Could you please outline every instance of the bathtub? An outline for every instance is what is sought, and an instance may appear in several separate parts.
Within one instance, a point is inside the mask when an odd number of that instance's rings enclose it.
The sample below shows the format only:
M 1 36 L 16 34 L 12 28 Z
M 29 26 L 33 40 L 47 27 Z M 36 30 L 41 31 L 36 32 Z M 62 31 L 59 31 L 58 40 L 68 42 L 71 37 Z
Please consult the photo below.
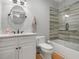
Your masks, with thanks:
M 74 43 L 61 40 L 57 39 L 59 40 L 53 40 L 49 42 L 54 46 L 54 50 L 60 53 L 64 58 L 65 59 L 79 59 L 79 44 Z
M 60 39 L 52 41 L 54 42 L 64 46 L 74 50 L 79 51 L 79 44 L 77 43 L 70 42 L 62 40 L 58 40 Z

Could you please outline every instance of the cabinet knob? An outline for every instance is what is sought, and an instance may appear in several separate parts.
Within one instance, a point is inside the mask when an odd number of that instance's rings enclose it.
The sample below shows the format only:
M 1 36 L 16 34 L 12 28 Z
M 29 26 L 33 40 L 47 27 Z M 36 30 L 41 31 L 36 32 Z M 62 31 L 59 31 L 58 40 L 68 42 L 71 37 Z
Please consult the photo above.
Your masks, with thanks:
M 16 50 L 21 49 L 21 47 L 17 47 L 19 48 L 16 48 Z

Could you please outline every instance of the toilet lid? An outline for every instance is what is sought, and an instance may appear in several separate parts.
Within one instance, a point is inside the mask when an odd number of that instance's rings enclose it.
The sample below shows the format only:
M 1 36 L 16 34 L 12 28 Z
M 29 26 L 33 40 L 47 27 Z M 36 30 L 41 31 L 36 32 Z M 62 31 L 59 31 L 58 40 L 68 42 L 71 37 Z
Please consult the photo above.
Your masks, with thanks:
M 39 43 L 39 46 L 45 49 L 49 49 L 47 50 L 53 49 L 53 46 L 49 44 L 45 43 L 41 43 L 40 45 Z

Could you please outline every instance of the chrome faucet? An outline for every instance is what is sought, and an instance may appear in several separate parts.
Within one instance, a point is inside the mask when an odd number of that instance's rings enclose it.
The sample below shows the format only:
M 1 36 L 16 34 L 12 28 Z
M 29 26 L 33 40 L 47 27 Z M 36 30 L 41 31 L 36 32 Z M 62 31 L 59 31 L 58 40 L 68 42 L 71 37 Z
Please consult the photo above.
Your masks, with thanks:
M 11 31 L 15 34 L 20 34 L 21 32 L 21 34 L 25 31 L 20 31 L 19 29 L 16 31 Z
M 17 33 L 18 35 L 20 32 L 18 28 Z

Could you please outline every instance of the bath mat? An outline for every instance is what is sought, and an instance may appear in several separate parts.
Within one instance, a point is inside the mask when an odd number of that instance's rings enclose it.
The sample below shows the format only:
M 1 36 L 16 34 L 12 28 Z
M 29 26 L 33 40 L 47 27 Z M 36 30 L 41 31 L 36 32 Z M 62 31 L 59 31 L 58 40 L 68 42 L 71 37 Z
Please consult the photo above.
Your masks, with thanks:
M 51 57 L 53 58 L 51 59 L 64 59 L 64 58 L 60 53 L 56 52 L 54 52 Z

